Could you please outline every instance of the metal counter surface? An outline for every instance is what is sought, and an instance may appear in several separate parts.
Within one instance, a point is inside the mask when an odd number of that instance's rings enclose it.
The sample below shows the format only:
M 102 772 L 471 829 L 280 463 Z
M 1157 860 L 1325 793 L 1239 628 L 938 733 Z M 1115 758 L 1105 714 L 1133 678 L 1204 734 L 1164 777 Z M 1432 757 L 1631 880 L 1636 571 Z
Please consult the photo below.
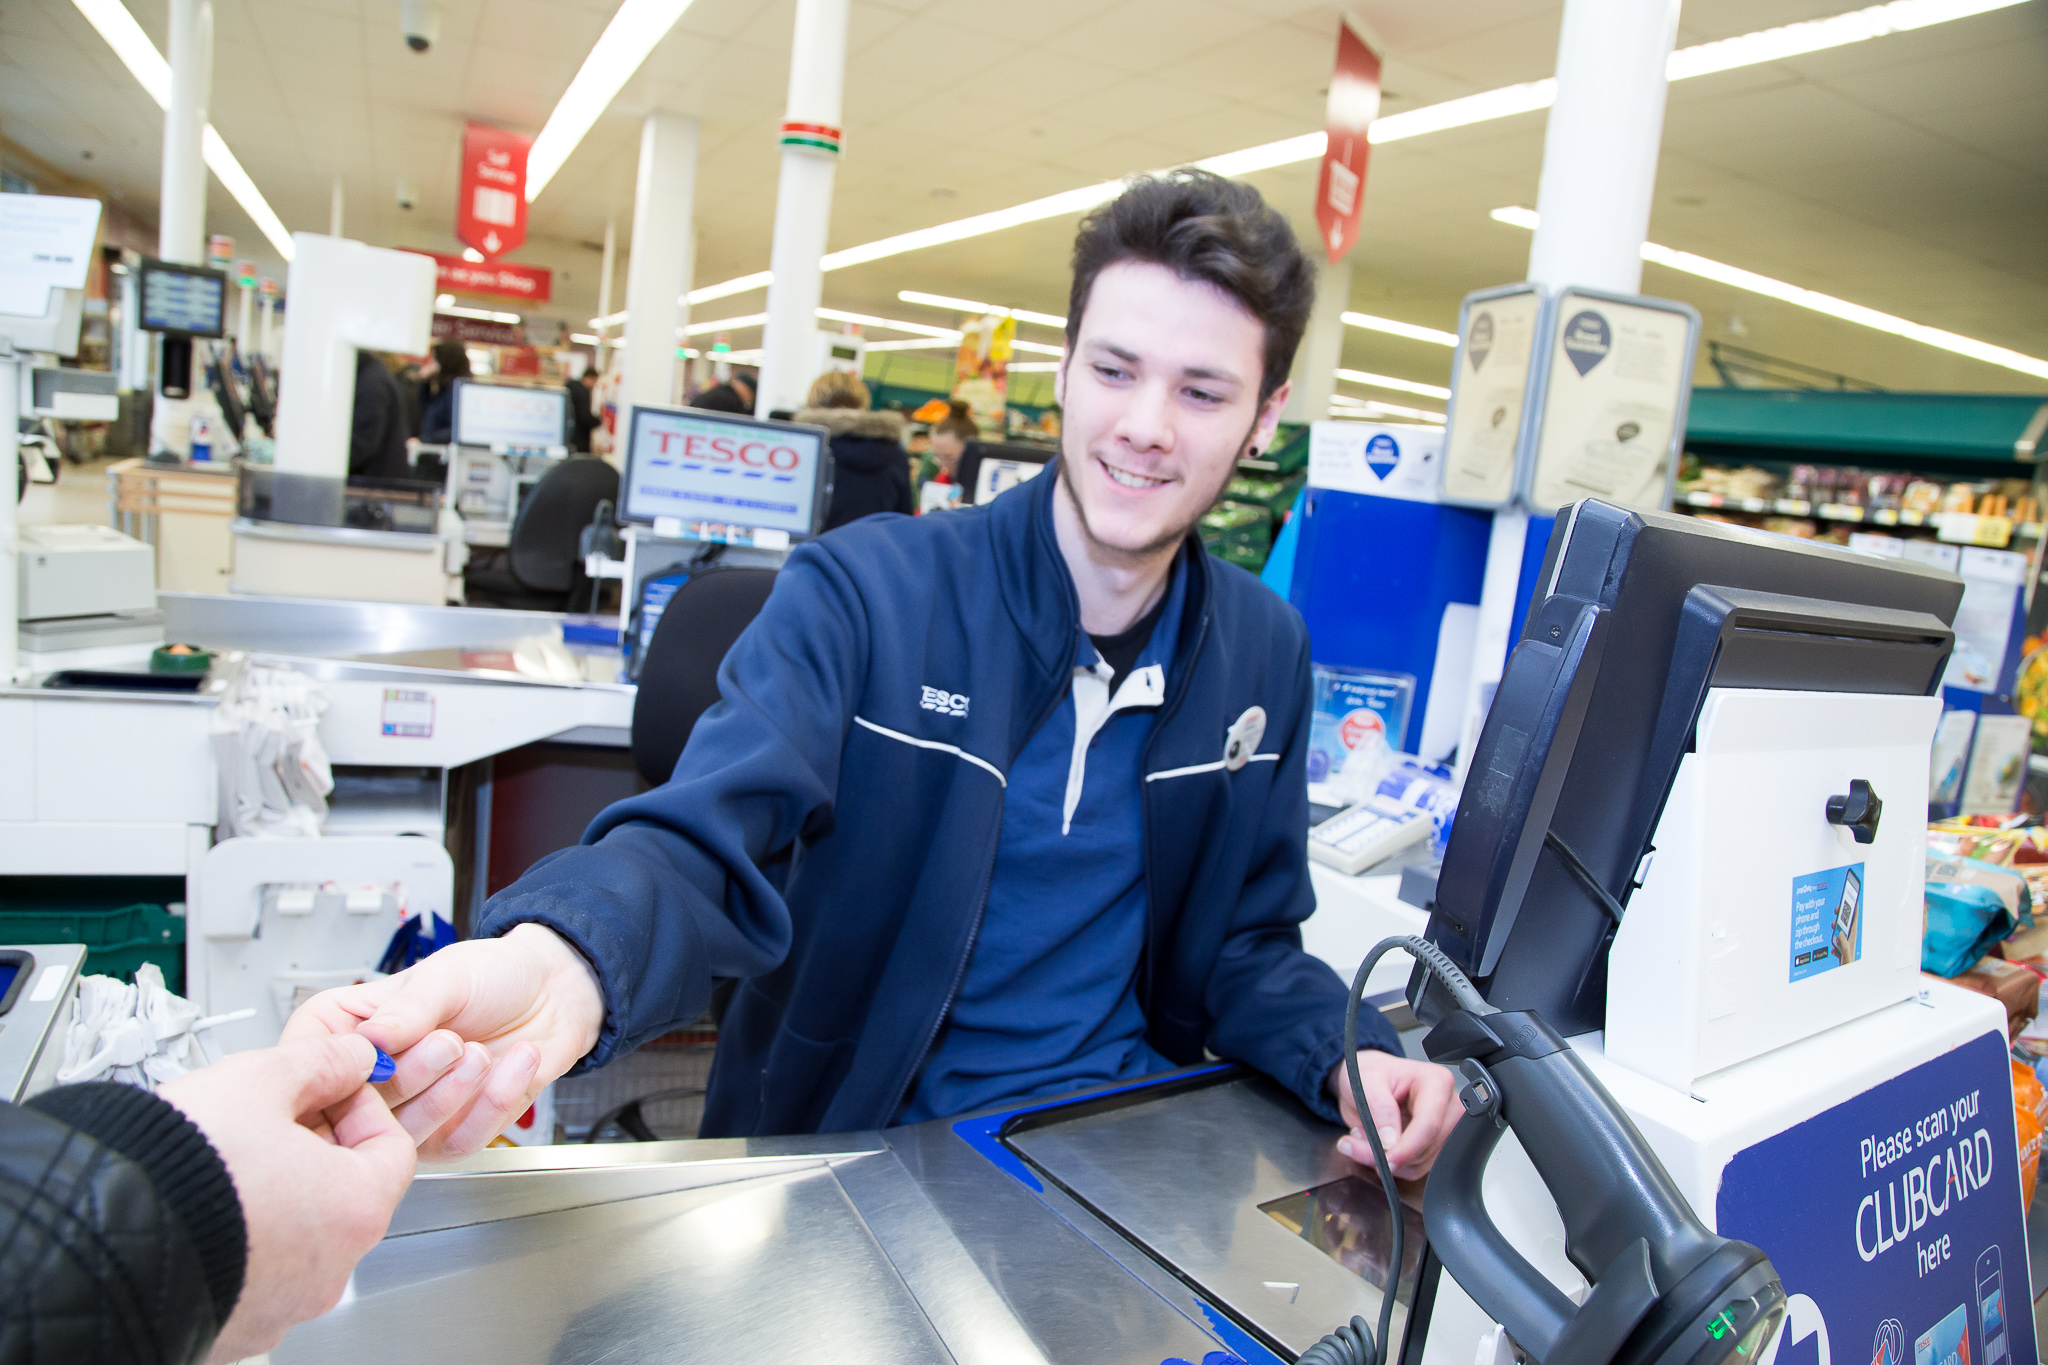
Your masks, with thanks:
M 383 1243 L 361 1262 L 339 1307 L 294 1331 L 271 1356 L 274 1365 L 486 1359 L 550 1365 L 618 1365 L 636 1361 L 1057 1362 L 1061 1365 L 1214 1365 L 1282 1359 L 1241 1324 L 1254 1320 L 1289 1357 L 1353 1313 L 1376 1312 L 1378 1291 L 1259 1212 L 1256 1203 L 1356 1171 L 1333 1151 L 1337 1134 L 1268 1084 L 1219 1068 L 1203 1079 L 1121 1088 L 1131 1121 L 1041 1127 L 1030 1161 L 1060 1175 L 1046 1183 L 995 1134 L 1018 1110 L 871 1133 L 822 1137 L 541 1148 L 493 1152 L 417 1179 Z M 1147 1252 L 1069 1192 L 1098 1180 L 1105 1165 L 1157 1173 L 1136 1194 L 1185 1235 L 1183 1265 Z M 1084 1161 L 1054 1149 L 1075 1142 L 1093 1152 Z M 1058 1119 L 1066 1099 L 1029 1111 Z M 1123 1156 L 1104 1163 L 1103 1134 Z

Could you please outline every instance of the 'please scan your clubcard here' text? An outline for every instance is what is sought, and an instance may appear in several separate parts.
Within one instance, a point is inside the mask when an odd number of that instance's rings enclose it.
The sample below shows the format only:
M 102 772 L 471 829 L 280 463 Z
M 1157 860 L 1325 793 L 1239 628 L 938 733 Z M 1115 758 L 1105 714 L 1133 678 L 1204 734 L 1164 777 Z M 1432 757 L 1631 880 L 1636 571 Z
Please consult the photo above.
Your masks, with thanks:
M 1964 1128 L 1979 1118 L 1980 1091 L 1973 1091 L 1901 1129 L 1860 1139 L 1862 1176 L 1878 1175 L 1884 1182 L 1862 1198 L 1856 1210 L 1855 1235 L 1857 1251 L 1865 1263 L 1913 1239 L 1922 1276 L 1950 1258 L 1950 1239 L 1947 1233 L 1914 1241 L 1913 1234 L 1990 1181 L 1994 1147 L 1989 1131 L 1979 1124 L 1966 1133 Z

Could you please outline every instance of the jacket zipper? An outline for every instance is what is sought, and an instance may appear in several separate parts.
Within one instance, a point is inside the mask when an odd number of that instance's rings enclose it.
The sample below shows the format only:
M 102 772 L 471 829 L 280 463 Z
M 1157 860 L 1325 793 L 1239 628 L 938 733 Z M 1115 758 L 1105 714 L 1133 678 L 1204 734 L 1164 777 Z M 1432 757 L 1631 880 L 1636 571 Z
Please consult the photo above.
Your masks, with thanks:
M 1205 576 L 1203 606 L 1199 617 L 1188 669 L 1181 674 L 1177 689 L 1161 709 L 1142 754 L 1139 773 L 1145 867 L 1146 901 L 1146 931 L 1140 966 L 1140 1005 L 1146 1011 L 1149 1033 L 1149 1013 L 1152 995 L 1154 959 L 1153 951 L 1155 900 L 1152 872 L 1153 853 L 1152 816 L 1148 784 L 1144 779 L 1144 771 L 1149 766 L 1151 753 L 1162 731 L 1177 714 L 1190 686 L 1196 663 L 1205 644 L 1213 606 L 1212 587 Z

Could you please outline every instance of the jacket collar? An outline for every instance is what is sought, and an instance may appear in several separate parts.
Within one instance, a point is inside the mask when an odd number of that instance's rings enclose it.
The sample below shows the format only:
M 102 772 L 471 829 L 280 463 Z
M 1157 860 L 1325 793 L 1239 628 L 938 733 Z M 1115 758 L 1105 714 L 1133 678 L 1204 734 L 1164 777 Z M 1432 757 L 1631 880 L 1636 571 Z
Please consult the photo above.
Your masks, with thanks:
M 998 582 L 1006 608 L 1024 637 L 1028 651 L 1046 674 L 1064 680 L 1073 661 L 1074 642 L 1080 630 L 1078 597 L 1055 537 L 1052 508 L 1062 461 L 1055 459 L 1034 479 L 989 504 L 989 524 Z M 1175 662 L 1178 666 L 1205 636 L 1212 597 L 1210 586 L 1214 566 L 1200 544 L 1198 533 L 1191 529 L 1188 535 L 1186 600 L 1179 628 Z

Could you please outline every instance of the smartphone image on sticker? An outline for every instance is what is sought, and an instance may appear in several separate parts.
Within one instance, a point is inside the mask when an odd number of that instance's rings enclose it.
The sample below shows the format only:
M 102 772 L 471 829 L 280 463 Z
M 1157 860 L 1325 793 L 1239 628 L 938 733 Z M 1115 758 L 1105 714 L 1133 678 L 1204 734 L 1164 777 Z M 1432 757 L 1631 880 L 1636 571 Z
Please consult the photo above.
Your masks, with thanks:
M 1983 1349 L 1984 1365 L 1997 1365 L 2007 1357 L 2007 1333 L 2003 1295 L 2001 1252 L 1995 1243 L 1981 1254 L 1976 1264 L 1976 1296 Z
M 1915 1348 L 1916 1365 L 1972 1365 L 1970 1349 L 1969 1314 L 1967 1305 L 1959 1304 L 1956 1308 L 1916 1339 Z
M 1857 871 L 1850 869 L 1845 871 L 1842 895 L 1834 916 L 1831 937 L 1831 948 L 1838 962 L 1845 965 L 1856 960 L 1858 925 L 1860 910 L 1861 881 Z

